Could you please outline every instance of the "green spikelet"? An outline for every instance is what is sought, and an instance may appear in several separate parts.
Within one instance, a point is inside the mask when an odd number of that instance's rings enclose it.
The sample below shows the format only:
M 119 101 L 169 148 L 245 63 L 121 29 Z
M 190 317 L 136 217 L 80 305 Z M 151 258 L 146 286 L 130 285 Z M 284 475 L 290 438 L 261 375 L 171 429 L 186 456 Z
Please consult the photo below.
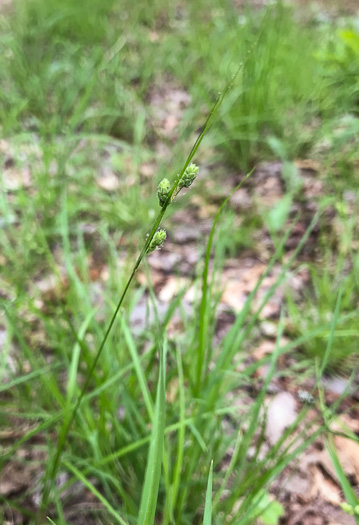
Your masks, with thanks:
M 157 194 L 159 201 L 160 206 L 163 207 L 164 204 L 168 196 L 170 189 L 170 183 L 168 179 L 164 178 L 159 184 Z
M 166 238 L 166 231 L 163 229 L 161 229 L 155 233 L 153 238 L 147 250 L 147 254 L 149 254 L 156 250 L 161 248 Z
M 179 185 L 182 189 L 184 187 L 189 188 L 194 181 L 196 177 L 199 170 L 199 168 L 193 163 L 191 163 L 186 169 L 180 182 Z

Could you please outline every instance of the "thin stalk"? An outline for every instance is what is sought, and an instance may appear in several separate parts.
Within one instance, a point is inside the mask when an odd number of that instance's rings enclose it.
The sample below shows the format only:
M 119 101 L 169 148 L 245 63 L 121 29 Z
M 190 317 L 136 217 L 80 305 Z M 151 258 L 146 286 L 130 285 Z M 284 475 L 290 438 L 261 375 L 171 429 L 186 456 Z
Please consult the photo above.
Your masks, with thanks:
M 135 274 L 147 252 L 153 238 L 163 218 L 168 207 L 175 196 L 186 169 L 195 155 L 204 137 L 210 128 L 225 97 L 231 88 L 236 78 L 247 62 L 256 47 L 258 38 L 254 44 L 248 52 L 246 58 L 240 65 L 237 71 L 227 83 L 222 92 L 220 92 L 214 105 L 208 116 L 203 128 L 198 136 L 182 169 L 171 188 L 165 201 L 155 220 L 149 235 L 135 264 L 125 287 L 109 323 L 102 341 L 97 351 L 92 364 L 88 371 L 83 387 L 76 403 L 69 414 L 65 415 L 62 427 L 59 435 L 56 453 L 54 459 L 46 477 L 43 493 L 38 516 L 40 522 L 43 514 L 48 505 L 50 496 L 59 467 L 62 454 L 69 430 L 76 416 L 80 406 L 92 380 L 96 367 L 125 298 Z
M 48 507 L 49 498 L 58 469 L 60 464 L 60 460 L 70 427 L 74 420 L 83 399 L 90 385 L 96 367 L 107 341 L 114 324 L 137 270 L 146 254 L 150 244 L 164 216 L 166 211 L 172 200 L 184 174 L 186 169 L 197 151 L 205 135 L 208 131 L 222 103 L 225 96 L 231 87 L 234 80 L 240 70 L 243 66 L 243 63 L 237 73 L 227 84 L 222 93 L 220 93 L 206 121 L 204 126 L 197 139 L 179 175 L 173 185 L 156 219 L 139 256 L 135 264 L 106 330 L 105 334 L 86 377 L 83 387 L 75 405 L 68 416 L 64 418 L 63 424 L 59 435 L 56 453 L 51 467 L 47 476 L 47 481 L 45 484 L 40 507 L 40 522 L 42 513 Z

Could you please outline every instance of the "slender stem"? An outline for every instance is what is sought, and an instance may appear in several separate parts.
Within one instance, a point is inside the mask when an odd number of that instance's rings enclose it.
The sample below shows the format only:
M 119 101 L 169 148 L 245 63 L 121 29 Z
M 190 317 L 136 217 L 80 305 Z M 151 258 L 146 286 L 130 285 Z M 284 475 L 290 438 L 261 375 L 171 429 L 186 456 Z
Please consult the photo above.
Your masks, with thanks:
M 95 369 L 124 300 L 136 272 L 146 254 L 155 233 L 160 224 L 168 206 L 178 192 L 178 187 L 184 174 L 186 169 L 195 155 L 204 137 L 210 128 L 225 97 L 232 86 L 238 74 L 243 68 L 256 46 L 256 43 L 248 52 L 246 58 L 239 66 L 237 71 L 227 83 L 222 92 L 220 92 L 214 105 L 208 116 L 203 128 L 199 134 L 181 171 L 174 183 L 161 210 L 155 220 L 153 226 L 149 235 L 136 262 L 108 326 L 103 339 L 97 351 L 93 362 L 88 372 L 80 394 L 76 403 L 69 414 L 65 416 L 58 440 L 57 449 L 53 462 L 44 487 L 41 505 L 39 511 L 39 519 L 41 522 L 41 516 L 48 506 L 50 494 L 56 477 L 65 443 L 71 426 L 91 382 Z
M 69 416 L 65 417 L 59 436 L 57 448 L 53 463 L 43 490 L 42 501 L 40 507 L 40 516 L 47 507 L 52 487 L 58 471 L 63 450 L 68 434 L 71 425 L 76 417 L 78 410 L 91 382 L 95 370 L 98 362 L 127 293 L 136 272 L 147 252 L 149 246 L 157 229 L 161 222 L 163 217 L 182 178 L 187 167 L 191 161 L 204 137 L 212 123 L 215 116 L 222 102 L 224 97 L 233 81 L 232 79 L 231 82 L 219 96 L 212 110 L 187 159 L 183 168 L 172 187 L 166 200 L 154 223 L 150 233 L 142 250 L 136 262 L 107 328 L 102 341 L 97 351 L 93 362 L 88 372 L 80 394 Z

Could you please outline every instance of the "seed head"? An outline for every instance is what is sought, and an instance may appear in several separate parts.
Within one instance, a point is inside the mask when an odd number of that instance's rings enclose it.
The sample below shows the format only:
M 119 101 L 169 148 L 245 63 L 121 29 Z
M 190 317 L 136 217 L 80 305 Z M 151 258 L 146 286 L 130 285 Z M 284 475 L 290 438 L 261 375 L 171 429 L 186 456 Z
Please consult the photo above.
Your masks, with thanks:
M 168 179 L 164 178 L 159 184 L 157 194 L 159 201 L 160 206 L 163 207 L 164 204 L 168 196 L 170 189 L 170 183 Z
M 183 175 L 179 184 L 180 188 L 184 187 L 189 188 L 195 179 L 199 170 L 199 168 L 193 163 L 191 163 L 186 169 Z
M 160 229 L 155 233 L 151 242 L 147 250 L 147 254 L 149 254 L 156 250 L 161 248 L 166 238 L 166 232 L 164 229 Z

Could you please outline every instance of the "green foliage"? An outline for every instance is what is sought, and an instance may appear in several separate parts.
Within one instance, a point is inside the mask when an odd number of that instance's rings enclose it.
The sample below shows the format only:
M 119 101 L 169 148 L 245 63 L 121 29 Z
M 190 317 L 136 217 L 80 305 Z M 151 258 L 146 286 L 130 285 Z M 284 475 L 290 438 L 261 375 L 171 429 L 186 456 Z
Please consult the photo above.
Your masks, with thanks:
M 204 514 L 203 525 L 211 525 L 212 523 L 212 488 L 213 466 L 213 460 L 211 463 L 207 486 L 205 505 Z
M 322 376 L 323 368 L 317 371 L 317 380 L 319 387 L 319 392 L 320 406 L 325 424 L 328 433 L 325 439 L 325 446 L 335 471 L 336 475 L 347 501 L 341 505 L 343 510 L 354 516 L 356 525 L 359 525 L 359 517 L 356 512 L 359 506 L 359 500 L 345 473 L 343 466 L 340 461 L 336 448 L 331 428 L 331 423 L 335 417 L 333 411 L 325 406 L 323 390 L 320 384 Z M 356 441 L 358 441 L 357 437 L 350 431 L 344 435 L 349 439 Z M 333 335 L 337 320 L 335 317 L 332 322 L 331 331 Z M 327 346 L 327 352 L 329 351 L 332 343 L 330 339 Z M 337 305 L 340 306 L 340 294 L 338 297 Z
M 155 411 L 153 419 L 153 425 L 146 469 L 146 473 L 142 490 L 141 502 L 137 521 L 138 525 L 153 525 L 155 520 L 158 492 L 161 474 L 165 426 L 165 380 L 166 358 L 166 347 L 160 350 L 160 362 Z
M 305 129 L 329 101 L 323 99 L 323 85 L 326 81 L 313 53 L 320 45 L 321 33 L 318 29 L 299 23 L 292 10 L 279 1 L 269 13 L 246 11 L 240 18 L 229 8 L 208 10 L 207 23 L 195 28 L 188 36 L 189 46 L 195 50 L 192 62 L 182 73 L 183 77 L 191 79 L 193 92 L 197 99 L 208 97 L 208 87 L 209 79 L 219 87 L 219 79 L 234 69 L 234 64 L 244 59 L 246 51 L 256 45 L 256 51 L 247 62 L 240 79 L 224 106 L 219 132 L 212 141 L 223 149 L 226 159 L 245 170 L 263 154 L 268 154 L 266 136 L 275 135 L 286 143 L 291 158 L 306 151 L 309 145 Z M 203 76 L 197 73 L 200 66 L 204 71 Z M 182 75 L 179 67 L 175 73 Z
M 292 204 L 292 198 L 290 194 L 286 194 L 276 205 L 276 206 L 269 211 L 266 217 L 268 228 L 271 233 L 276 233 L 284 229 L 286 223 L 290 213 Z
M 269 493 L 271 482 L 323 429 L 318 425 L 294 438 L 294 431 L 305 417 L 305 409 L 274 447 L 262 456 L 265 423 L 262 406 L 280 354 L 300 348 L 319 360 L 324 368 L 336 370 L 355 364 L 359 337 L 356 320 L 359 264 L 355 246 L 356 220 L 343 193 L 358 191 L 356 171 L 357 153 L 357 33 L 353 30 L 298 23 L 295 12 L 280 2 L 265 12 L 242 11 L 241 18 L 232 3 L 204 0 L 180 3 L 160 0 L 148 4 L 92 0 L 16 0 L 12 16 L 0 18 L 0 105 L 1 131 L 14 159 L 14 173 L 30 170 L 30 184 L 7 190 L 4 169 L 0 175 L 0 193 L 1 303 L 6 339 L 1 359 L 2 424 L 21 424 L 25 432 L 2 453 L 1 465 L 17 456 L 27 465 L 22 449 L 40 434 L 47 459 L 43 463 L 43 503 L 37 516 L 28 511 L 30 525 L 42 523 L 47 509 L 52 523 L 64 523 L 66 496 L 78 482 L 101 503 L 100 522 L 192 525 L 196 523 L 251 525 L 257 518 L 268 525 L 277 523 L 284 509 Z M 221 158 L 236 166 L 247 166 L 270 155 L 280 159 L 286 193 L 275 208 L 260 217 L 251 210 L 239 217 L 224 201 L 215 219 L 193 287 L 199 291 L 190 314 L 183 307 L 184 288 L 173 300 L 162 319 L 149 281 L 148 315 L 138 333 L 131 327 L 131 315 L 144 288 L 127 291 L 144 256 L 162 245 L 167 233 L 159 227 L 164 215 L 187 201 L 180 198 L 168 207 L 180 189 L 192 185 L 199 169 L 191 162 L 201 142 L 204 161 Z M 298 246 L 286 257 L 285 246 L 292 231 L 292 206 L 302 195 L 303 183 L 292 159 L 329 137 L 332 150 L 328 161 L 340 169 L 327 177 L 342 235 L 332 252 L 327 237 L 322 237 L 323 264 L 312 268 L 312 290 L 300 307 L 290 294 L 287 301 L 294 328 L 291 342 L 280 348 L 285 322 L 281 317 L 275 353 L 258 363 L 248 361 L 248 348 L 256 335 L 262 310 L 291 271 L 319 218 L 315 214 Z M 275 242 L 267 267 L 226 335 L 218 341 L 215 332 L 224 256 L 236 256 L 242 248 L 251 249 L 264 221 Z M 172 84 L 189 91 L 193 101 L 180 118 L 177 141 L 157 133 L 151 96 Z M 177 173 L 178 159 L 186 158 L 188 142 L 223 83 L 246 60 L 235 81 L 227 84 L 173 185 L 164 175 Z M 270 365 L 264 383 L 249 409 L 239 416 L 230 399 L 235 394 L 240 403 L 243 385 L 252 385 L 255 371 L 264 364 Z M 259 303 L 254 300 L 259 287 L 279 261 L 283 268 Z M 105 266 L 104 277 L 93 282 L 92 262 Z M 48 295 L 41 291 L 42 278 L 50 275 L 55 284 Z M 163 354 L 169 324 L 182 327 L 174 336 L 168 335 L 167 361 Z M 5 499 L 5 505 L 26 512 L 19 497 Z M 173 150 L 172 159 L 159 158 L 156 145 Z M 142 165 L 155 165 L 154 176 L 143 176 Z M 342 478 L 351 509 L 358 504 Z M 215 168 L 219 186 L 228 168 Z M 209 130 L 223 101 L 215 131 Z M 115 176 L 109 185 L 105 175 L 109 170 Z M 66 472 L 64 486 L 55 482 Z M 340 475 L 333 449 L 329 452 Z M 343 110 L 351 114 L 342 125 Z M 231 453 L 229 468 L 222 469 Z
M 107 346 L 95 368 L 87 341 L 89 336 L 99 345 L 104 336 L 103 324 L 97 317 L 87 295 L 87 288 L 73 268 L 77 253 L 64 251 L 70 279 L 67 297 L 67 310 L 71 309 L 72 321 L 61 308 L 56 309 L 56 320 L 51 312 L 41 312 L 30 297 L 27 304 L 43 324 L 47 339 L 52 341 L 54 326 L 57 325 L 57 367 L 52 367 L 43 375 L 30 374 L 10 384 L 6 390 L 14 400 L 20 400 L 18 418 L 37 419 L 36 425 L 3 456 L 3 461 L 12 456 L 18 448 L 32 436 L 40 432 L 50 433 L 63 418 L 68 419 L 74 393 L 80 389 L 75 380 L 77 370 L 93 370 L 91 391 L 84 394 L 70 433 L 77 439 L 64 441 L 65 453 L 62 465 L 72 476 L 63 488 L 52 486 L 51 499 L 61 500 L 61 493 L 78 480 L 101 502 L 107 514 L 120 523 L 137 519 L 139 509 L 151 509 L 148 520 L 152 523 L 159 471 L 159 460 L 163 458 L 163 472 L 159 487 L 157 513 L 164 515 L 164 523 L 176 522 L 190 525 L 195 520 L 203 503 L 207 477 L 209 456 L 215 465 L 220 465 L 233 441 L 232 435 L 223 436 L 221 419 L 227 414 L 236 414 L 227 397 L 236 385 L 249 380 L 253 372 L 253 366 L 243 369 L 240 378 L 235 371 L 234 354 L 244 355 L 251 330 L 245 315 L 239 315 L 232 329 L 223 341 L 215 343 L 214 334 L 208 328 L 216 315 L 215 289 L 211 287 L 205 291 L 191 318 L 183 317 L 184 329 L 181 337 L 170 340 L 165 389 L 178 377 L 178 392 L 167 407 L 166 425 L 163 429 L 163 385 L 159 391 L 157 404 L 153 411 L 151 393 L 157 381 L 163 381 L 163 371 L 154 358 L 176 306 L 171 307 L 172 313 L 164 325 L 146 325 L 143 335 L 134 341 L 125 318 L 115 337 L 109 336 Z M 240 424 L 248 427 L 248 432 L 238 436 L 238 453 L 234 455 L 231 470 L 236 476 L 235 489 L 228 498 L 214 500 L 216 516 L 228 516 L 238 500 L 243 498 L 243 507 L 236 511 L 231 522 L 236 523 L 247 515 L 248 509 L 254 508 L 265 514 L 256 502 L 271 480 L 291 459 L 284 446 L 284 439 L 291 435 L 290 428 L 280 444 L 260 461 L 247 457 L 248 448 L 253 442 L 260 449 L 261 439 L 256 443 L 259 413 L 266 389 L 275 371 L 278 347 L 260 396 Z M 43 367 L 40 349 L 29 349 L 19 330 L 17 312 L 13 304 L 8 313 L 8 324 L 18 341 L 22 356 L 27 356 L 33 370 Z M 205 374 L 193 374 L 193 356 L 197 350 L 196 325 L 196 311 L 201 311 L 203 360 L 201 365 L 204 371 L 210 355 L 215 357 L 216 367 Z M 121 292 L 122 284 L 113 272 L 104 290 L 105 304 L 112 305 L 111 297 Z M 221 483 L 220 497 L 230 480 L 221 471 L 213 472 L 214 487 Z M 146 487 L 141 504 L 139 490 L 146 476 Z M 63 389 L 61 378 L 68 371 L 67 388 Z M 219 237 L 215 245 L 217 254 L 222 253 Z M 75 343 L 72 330 L 74 326 L 79 327 Z M 248 300 L 245 311 L 249 311 L 254 294 Z M 50 456 L 56 452 L 49 439 Z M 81 257 L 85 264 L 89 257 L 85 251 Z M 111 265 L 116 261 L 116 252 L 112 252 Z M 173 463 L 174 451 L 178 452 L 178 461 Z M 70 232 L 64 229 L 64 244 Z M 177 362 L 172 359 L 174 348 L 177 355 Z M 165 443 L 162 457 L 160 439 Z M 144 345 L 149 345 L 150 351 L 144 352 Z M 49 396 L 39 395 L 44 389 Z M 278 278 L 272 291 L 280 284 Z M 119 406 L 123 415 L 118 419 Z M 148 446 L 154 451 L 148 456 Z M 274 259 L 280 255 L 283 244 Z M 148 429 L 149 424 L 153 425 L 151 433 Z M 209 243 L 209 253 L 214 245 Z M 31 399 L 27 397 L 31 389 Z
M 359 65 L 359 33 L 357 28 L 347 26 L 347 27 L 339 29 L 332 35 L 328 39 L 326 46 L 318 51 L 318 58 L 325 64 L 327 73 L 331 82 L 331 88 L 335 87 L 340 90 L 340 100 L 338 96 L 338 101 L 346 110 L 353 111 L 357 114 L 359 107 L 359 83 L 358 79 Z
M 143 81 L 146 75 L 139 61 L 134 61 L 127 42 L 131 33 L 131 23 L 111 27 L 109 21 L 114 17 L 121 23 L 121 10 L 112 10 L 113 0 L 82 0 L 78 2 L 53 0 L 46 2 L 42 0 L 18 0 L 15 4 L 13 17 L 6 33 L 0 43 L 2 53 L 0 81 L 2 87 L 1 112 L 6 128 L 17 131 L 23 128 L 23 122 L 27 120 L 27 127 L 48 135 L 72 133 L 76 130 L 103 132 L 127 138 L 132 136 L 139 108 L 143 112 L 140 89 L 134 90 L 132 84 L 139 75 Z M 142 46 L 142 58 L 151 53 L 149 47 Z M 142 87 L 145 91 L 148 84 L 147 79 Z
M 284 515 L 284 509 L 282 505 L 277 501 L 271 500 L 268 493 L 264 491 L 258 495 L 258 499 L 255 503 L 255 506 L 263 511 L 260 515 L 261 522 L 265 525 L 278 525 L 280 517 Z
M 356 255 L 351 269 L 346 270 L 347 258 L 342 256 L 337 257 L 333 264 L 327 251 L 327 258 L 321 267 L 311 266 L 311 289 L 305 292 L 305 306 L 298 307 L 293 301 L 289 301 L 291 317 L 297 334 L 312 330 L 317 326 L 323 326 L 333 319 L 338 291 L 342 290 L 341 308 L 334 334 L 332 348 L 326 365 L 327 371 L 346 374 L 358 365 L 358 351 L 359 333 L 357 323 L 357 302 L 359 294 L 358 283 L 356 274 L 357 262 Z M 318 358 L 322 362 L 325 354 L 326 344 L 330 337 L 330 330 L 326 330 L 305 344 L 304 349 L 309 356 Z
M 42 38 L 45 45 L 52 40 L 69 40 L 87 43 L 93 43 L 103 38 L 107 31 L 109 20 L 114 3 L 114 0 L 80 0 L 74 3 L 70 0 L 48 0 L 46 3 L 41 0 L 29 0 L 25 2 L 22 0 L 15 0 L 15 4 L 21 23 L 28 26 L 28 32 L 26 42 L 31 43 L 33 38 Z M 36 31 L 40 33 L 36 36 Z

